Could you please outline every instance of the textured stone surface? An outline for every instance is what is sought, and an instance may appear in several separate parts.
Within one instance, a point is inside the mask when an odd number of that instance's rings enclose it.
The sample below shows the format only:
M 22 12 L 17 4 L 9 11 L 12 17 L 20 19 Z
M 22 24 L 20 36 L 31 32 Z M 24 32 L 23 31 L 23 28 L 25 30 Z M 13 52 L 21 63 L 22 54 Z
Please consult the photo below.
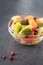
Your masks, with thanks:
M 24 46 L 18 43 L 14 40 L 10 34 L 9 35 L 7 24 L 8 26 L 8 21 L 9 21 L 11 16 L 16 15 L 23 15 L 21 16 L 29 15 L 33 15 L 38 17 L 42 17 L 43 15 L 43 0 L 0 0 L 0 55 L 3 54 L 4 54 L 8 57 L 13 50 L 17 51 L 16 52 L 15 60 L 11 62 L 10 62 L 8 58 L 6 60 L 2 60 L 0 57 L 0 65 L 43 65 L 43 42 L 40 42 L 38 45 L 34 46 Z

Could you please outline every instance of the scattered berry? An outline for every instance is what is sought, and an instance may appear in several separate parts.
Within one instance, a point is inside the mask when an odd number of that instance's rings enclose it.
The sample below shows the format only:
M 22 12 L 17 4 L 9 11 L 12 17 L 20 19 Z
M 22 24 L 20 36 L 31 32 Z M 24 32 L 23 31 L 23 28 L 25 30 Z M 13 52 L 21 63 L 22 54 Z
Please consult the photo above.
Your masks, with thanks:
M 5 61 L 6 57 L 5 55 L 4 55 L 1 56 Z
M 14 59 L 13 55 L 12 57 L 11 55 L 9 58 L 10 61 L 13 61 Z
M 15 55 L 15 51 L 14 50 L 11 54 L 13 57 Z

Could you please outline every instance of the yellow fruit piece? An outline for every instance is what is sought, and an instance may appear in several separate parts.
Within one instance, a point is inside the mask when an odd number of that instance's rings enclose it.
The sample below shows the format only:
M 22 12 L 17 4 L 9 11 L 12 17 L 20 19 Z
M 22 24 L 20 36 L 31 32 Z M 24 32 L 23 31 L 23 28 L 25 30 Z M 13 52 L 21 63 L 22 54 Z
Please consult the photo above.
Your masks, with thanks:
M 36 19 L 36 23 L 38 24 L 43 22 L 39 19 Z
M 33 27 L 30 25 L 26 25 L 28 26 L 24 26 L 26 27 L 22 29 L 19 33 L 20 35 L 22 32 L 22 31 L 28 28 L 31 30 Z
M 29 24 L 33 26 L 33 28 L 37 28 L 38 25 L 37 24 L 34 20 L 35 19 L 31 19 L 29 22 Z
M 13 16 L 12 18 L 11 16 L 11 21 L 17 22 L 21 21 L 21 16 Z
M 31 16 L 27 16 L 24 18 L 30 20 L 34 18 L 34 16 L 33 16 L 29 15 Z
M 32 44 L 38 44 L 39 41 L 35 39 L 33 39 L 32 42 Z
M 37 23 L 43 23 L 43 18 L 39 18 L 38 20 L 40 21 Z

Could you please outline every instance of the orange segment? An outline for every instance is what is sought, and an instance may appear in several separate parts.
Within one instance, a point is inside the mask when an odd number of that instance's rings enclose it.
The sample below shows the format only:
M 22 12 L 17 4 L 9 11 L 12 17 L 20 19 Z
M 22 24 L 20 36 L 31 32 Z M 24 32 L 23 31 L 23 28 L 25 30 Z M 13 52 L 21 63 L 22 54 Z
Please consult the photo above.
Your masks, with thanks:
M 35 19 L 31 19 L 29 22 L 29 24 L 33 26 L 33 28 L 37 28 L 38 25 L 37 24 L 34 20 Z

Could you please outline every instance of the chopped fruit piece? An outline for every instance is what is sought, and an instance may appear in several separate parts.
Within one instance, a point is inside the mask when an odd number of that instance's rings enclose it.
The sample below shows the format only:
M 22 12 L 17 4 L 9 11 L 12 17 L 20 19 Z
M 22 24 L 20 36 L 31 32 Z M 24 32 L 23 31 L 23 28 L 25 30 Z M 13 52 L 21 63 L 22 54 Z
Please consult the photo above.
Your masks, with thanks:
M 17 22 L 21 21 L 21 16 L 13 16 L 11 19 L 11 21 Z
M 43 24 L 43 18 L 39 18 L 41 24 L 42 22 Z
M 24 27 L 26 28 L 24 29 L 29 28 L 31 30 L 33 28 L 32 25 L 28 25 Z
M 31 33 L 33 36 L 35 32 L 34 33 L 34 29 Z
M 19 24 L 23 25 L 27 25 L 29 24 L 25 21 L 23 20 L 19 22 L 21 23 Z
M 21 29 L 22 26 L 21 25 L 19 22 L 17 22 L 14 27 L 14 31 L 17 35 Z
M 26 27 L 22 29 L 19 33 L 20 34 L 22 34 L 22 31 L 26 29 L 32 30 L 30 29 L 34 28 L 30 25 L 26 25 L 28 26 L 24 26 Z
M 36 35 L 38 30 L 39 29 L 33 29 L 31 30 L 32 34 L 32 35 Z
M 21 18 L 21 20 L 26 20 L 23 18 Z
M 15 51 L 14 50 L 11 54 L 13 57 L 15 55 Z
M 28 38 L 26 39 L 25 37 L 24 41 L 27 43 L 32 41 L 32 39 Z
M 42 26 L 43 26 L 43 23 L 40 23 L 37 25 Z
M 38 25 L 37 24 L 32 18 L 29 22 L 29 24 L 33 26 L 33 28 L 37 28 Z
M 39 24 L 39 23 L 43 23 L 40 19 L 36 19 L 36 23 Z
M 28 34 L 27 36 L 26 34 L 25 38 L 29 38 Z
M 24 29 L 22 32 L 23 35 L 30 35 L 31 33 L 30 29 L 26 28 L 28 29 Z
M 28 24 L 30 20 L 34 18 L 34 17 L 30 15 L 31 16 L 27 16 L 26 15 L 25 20 L 28 20 Z
M 27 16 L 24 18 L 30 20 L 34 18 L 34 17 L 30 15 L 31 16 Z
M 40 35 L 43 31 L 43 27 L 40 27 L 37 32 L 37 35 Z
M 10 55 L 9 60 L 13 61 L 15 59 L 13 58 L 15 57 L 11 56 Z
M 35 35 L 29 35 L 29 38 L 35 38 Z

